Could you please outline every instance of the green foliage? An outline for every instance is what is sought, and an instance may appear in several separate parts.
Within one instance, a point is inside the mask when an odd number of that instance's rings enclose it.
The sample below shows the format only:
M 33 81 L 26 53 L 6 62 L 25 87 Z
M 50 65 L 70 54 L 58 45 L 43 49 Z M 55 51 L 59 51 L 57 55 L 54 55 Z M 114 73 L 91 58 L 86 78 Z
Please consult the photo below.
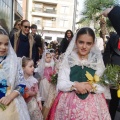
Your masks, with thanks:
M 103 9 L 110 7 L 113 5 L 114 5 L 114 0 L 86 0 L 85 3 L 85 12 L 84 10 L 83 15 L 87 15 L 87 16 L 92 18 L 92 14 L 93 15 L 102 11 L 103 11 Z
M 91 20 L 95 20 L 93 21 L 95 22 L 99 20 L 98 14 L 99 14 L 105 9 L 109 7 L 110 7 L 115 4 L 115 1 L 113 0 L 85 0 L 84 5 L 84 11 L 82 12 L 83 18 L 79 20 L 81 21 L 77 22 L 81 24 L 88 23 L 86 24 L 90 23 Z M 109 28 L 109 23 L 108 26 Z M 86 21 L 88 22 L 85 22 Z
M 90 23 L 90 20 L 85 18 L 84 16 L 81 20 L 80 18 L 80 21 L 76 24 L 81 24 L 81 22 L 83 26 L 86 25 L 87 27 Z
M 4 104 L 0 103 L 0 107 L 3 111 L 7 108 L 6 107 Z
M 102 84 L 114 87 L 118 89 L 120 84 L 120 66 L 116 65 L 108 65 L 107 64 L 106 69 L 103 75 L 100 79 L 100 84 Z

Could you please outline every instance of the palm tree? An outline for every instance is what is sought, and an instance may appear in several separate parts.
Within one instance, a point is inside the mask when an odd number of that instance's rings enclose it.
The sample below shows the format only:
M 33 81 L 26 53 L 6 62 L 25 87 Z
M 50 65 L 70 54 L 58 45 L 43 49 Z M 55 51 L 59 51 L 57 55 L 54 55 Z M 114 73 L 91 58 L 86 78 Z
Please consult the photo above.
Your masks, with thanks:
M 106 28 L 106 20 L 102 17 L 103 16 L 99 17 L 100 14 L 103 10 L 104 9 L 109 7 L 113 5 L 114 5 L 115 1 L 113 0 L 85 0 L 84 4 L 84 8 L 85 8 L 83 12 L 82 13 L 83 17 L 84 16 L 78 23 L 85 24 L 86 22 L 86 25 L 90 24 L 91 21 L 93 21 L 94 25 L 95 32 L 97 32 L 99 29 L 100 27 L 102 34 L 103 40 L 105 40 Z M 99 25 L 98 23 L 99 20 Z

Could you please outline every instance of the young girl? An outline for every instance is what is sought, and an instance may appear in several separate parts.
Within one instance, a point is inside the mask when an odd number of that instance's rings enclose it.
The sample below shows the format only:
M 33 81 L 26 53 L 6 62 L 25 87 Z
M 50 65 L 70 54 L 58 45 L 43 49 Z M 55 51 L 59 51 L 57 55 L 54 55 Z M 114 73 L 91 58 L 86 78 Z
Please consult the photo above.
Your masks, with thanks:
M 43 54 L 42 58 L 38 67 L 38 72 L 40 75 L 41 79 L 39 87 L 40 91 L 40 96 L 42 97 L 42 101 L 46 101 L 49 91 L 50 81 L 49 83 L 50 77 L 50 76 L 53 72 L 54 68 L 54 64 L 51 53 L 47 51 L 46 50 Z
M 9 39 L 5 30 L 0 26 L 0 120 L 30 120 L 29 114 L 27 108 L 27 107 L 24 100 L 21 96 L 24 92 L 25 85 L 25 81 L 23 75 L 22 69 L 19 63 L 16 55 L 9 41 Z M 7 109 L 2 110 L 1 104 L 2 105 L 4 105 L 4 109 L 5 108 Z
M 40 86 L 39 84 L 40 94 L 41 98 L 42 96 L 42 101 L 44 101 L 43 109 L 43 113 L 42 111 L 44 118 L 44 120 L 45 120 L 46 117 L 49 111 L 51 104 L 51 103 L 53 96 L 51 98 L 51 89 L 53 89 L 52 93 L 54 94 L 55 92 L 54 86 L 53 88 L 52 85 L 50 82 L 50 75 L 53 73 L 54 69 L 54 61 L 50 52 L 49 51 L 45 51 L 43 54 L 42 58 L 38 67 L 38 73 L 39 73 L 41 77 Z
M 46 120 L 47 117 L 51 107 L 54 101 L 56 96 L 57 96 L 56 84 L 50 84 L 49 91 L 49 95 L 48 93 L 47 99 L 44 104 L 43 109 L 43 113 L 42 111 L 44 118 L 44 120 Z M 61 54 L 58 61 L 56 63 L 55 68 L 55 72 L 58 73 L 60 65 L 62 61 L 64 54 Z
M 103 73 L 105 69 L 102 58 L 101 52 L 95 46 L 95 35 L 92 29 L 87 27 L 85 28 L 81 28 L 78 32 L 73 38 L 66 52 L 62 62 L 61 67 L 59 70 L 57 88 L 59 91 L 59 93 L 56 98 L 49 113 L 48 120 L 111 120 L 107 105 L 105 99 L 104 95 L 102 94 L 104 91 L 103 87 L 99 85 L 96 85 L 96 91 L 92 92 L 91 91 L 93 90 L 93 86 L 88 82 L 87 83 L 88 79 L 85 72 L 89 72 L 92 76 L 98 76 L 100 77 Z
M 28 107 L 28 109 L 30 116 L 31 120 L 42 120 L 43 118 L 41 113 L 42 107 L 41 102 L 41 98 L 39 97 L 38 84 L 37 78 L 36 80 L 33 76 L 34 68 L 34 64 L 33 60 L 29 58 L 23 57 L 22 60 L 22 65 L 24 73 L 24 76 L 26 80 L 26 85 L 24 97 Z

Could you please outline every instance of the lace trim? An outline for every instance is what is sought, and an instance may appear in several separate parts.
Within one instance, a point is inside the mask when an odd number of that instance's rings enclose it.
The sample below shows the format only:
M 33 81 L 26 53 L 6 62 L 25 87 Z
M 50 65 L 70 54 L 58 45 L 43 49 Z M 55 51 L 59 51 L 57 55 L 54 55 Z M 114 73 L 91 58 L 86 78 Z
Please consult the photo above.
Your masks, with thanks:
M 72 67 L 76 65 L 81 66 L 82 66 L 83 69 L 84 67 L 85 66 L 91 68 L 95 70 L 97 70 L 97 66 L 99 62 L 98 58 L 99 60 L 99 56 L 94 54 L 90 54 L 90 56 L 89 54 L 88 60 L 80 60 L 77 58 L 79 57 L 74 54 L 76 53 L 69 55 L 68 58 L 68 63 L 70 67 Z M 89 59 L 89 58 L 93 58 L 91 59 Z

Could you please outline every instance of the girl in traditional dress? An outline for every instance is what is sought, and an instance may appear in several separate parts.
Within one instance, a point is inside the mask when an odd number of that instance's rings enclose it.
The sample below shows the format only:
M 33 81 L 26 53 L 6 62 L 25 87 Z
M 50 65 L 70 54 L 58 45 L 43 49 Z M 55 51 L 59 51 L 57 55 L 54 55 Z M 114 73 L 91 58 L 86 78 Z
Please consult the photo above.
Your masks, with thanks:
M 27 104 L 29 113 L 30 115 L 31 120 L 43 120 L 43 117 L 41 111 L 42 110 L 41 97 L 39 96 L 38 83 L 37 78 L 36 80 L 33 76 L 34 68 L 34 64 L 33 60 L 29 58 L 23 57 L 22 60 L 22 65 L 24 73 L 24 76 L 26 80 L 26 86 L 24 96 L 24 98 Z
M 42 114 L 43 112 L 44 120 L 46 120 L 47 117 L 51 107 L 57 94 L 56 85 L 57 84 L 54 84 L 50 83 L 49 92 L 49 93 L 45 102 L 44 101 L 43 109 Z M 61 54 L 59 58 L 59 60 L 57 60 L 55 67 L 55 74 L 58 73 L 60 65 L 62 61 L 64 54 Z
M 38 70 L 37 68 L 39 74 L 40 74 L 41 79 L 39 87 L 40 95 L 42 97 L 42 101 L 46 101 L 49 91 L 50 81 L 49 82 L 50 78 L 50 75 L 53 73 L 54 69 L 54 61 L 53 61 L 51 53 L 49 51 L 45 51 L 43 54 L 42 59 L 41 58 L 40 62 L 38 66 Z
M 9 37 L 8 37 L 6 32 L 0 25 L 0 120 L 30 120 L 30 119 L 26 104 L 22 96 L 20 95 L 24 93 L 25 83 L 25 78 L 24 80 L 22 69 L 15 53 L 9 41 Z
M 41 59 L 37 69 L 39 74 L 40 74 L 41 78 L 40 84 L 39 86 L 40 96 L 42 97 L 42 101 L 44 101 L 42 113 L 43 113 L 44 120 L 46 119 L 48 113 L 51 106 L 51 103 L 55 95 L 56 89 L 50 82 L 51 73 L 52 75 L 54 71 L 54 62 L 53 58 L 51 54 L 48 50 L 44 50 L 46 51 L 43 53 L 42 59 Z M 52 89 L 52 94 L 51 92 Z
M 104 95 L 103 96 L 104 88 L 104 87 L 98 84 L 92 84 L 96 87 L 95 88 L 93 92 L 93 87 L 88 81 L 88 79 L 86 75 L 86 72 L 97 78 L 99 78 L 103 73 L 105 69 L 105 67 L 103 63 L 101 52 L 95 46 L 95 35 L 92 29 L 87 27 L 85 28 L 81 28 L 73 38 L 65 54 L 62 62 L 61 67 L 59 70 L 58 77 L 57 89 L 59 90 L 59 93 L 54 101 L 54 102 L 50 111 L 47 119 L 50 120 L 111 120 L 110 116 Z

